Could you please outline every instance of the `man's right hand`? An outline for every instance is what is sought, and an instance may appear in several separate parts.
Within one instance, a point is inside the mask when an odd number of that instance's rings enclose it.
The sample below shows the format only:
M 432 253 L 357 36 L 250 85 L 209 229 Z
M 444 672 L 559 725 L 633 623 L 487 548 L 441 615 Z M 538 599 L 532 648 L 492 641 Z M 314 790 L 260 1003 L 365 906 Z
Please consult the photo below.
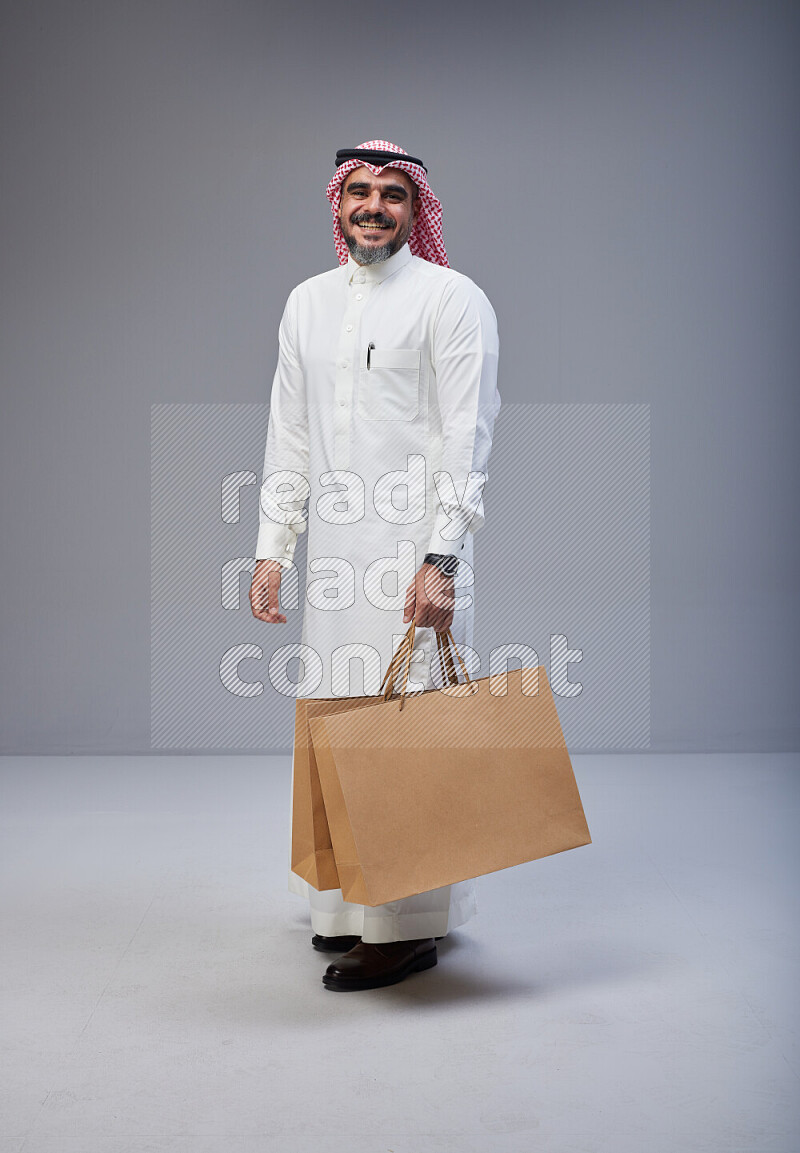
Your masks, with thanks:
M 286 616 L 279 611 L 279 596 L 282 567 L 278 561 L 266 559 L 257 560 L 251 584 L 249 597 L 253 615 L 266 623 L 286 623 Z

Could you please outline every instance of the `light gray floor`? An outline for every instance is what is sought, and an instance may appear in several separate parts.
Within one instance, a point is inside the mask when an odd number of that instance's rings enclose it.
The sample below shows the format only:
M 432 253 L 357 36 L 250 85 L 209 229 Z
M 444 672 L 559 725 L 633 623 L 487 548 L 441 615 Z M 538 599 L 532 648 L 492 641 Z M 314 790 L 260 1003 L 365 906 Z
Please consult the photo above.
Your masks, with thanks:
M 594 844 L 478 880 L 478 916 L 439 944 L 439 966 L 388 989 L 346 994 L 323 990 L 320 977 L 331 958 L 312 950 L 305 903 L 286 889 L 290 763 L 288 757 L 4 758 L 2 762 L 3 1067 L 0 1153 L 473 1153 L 744 1153 L 795 1153 L 800 1147 L 797 1122 L 797 834 L 800 756 L 576 756 L 575 765 Z

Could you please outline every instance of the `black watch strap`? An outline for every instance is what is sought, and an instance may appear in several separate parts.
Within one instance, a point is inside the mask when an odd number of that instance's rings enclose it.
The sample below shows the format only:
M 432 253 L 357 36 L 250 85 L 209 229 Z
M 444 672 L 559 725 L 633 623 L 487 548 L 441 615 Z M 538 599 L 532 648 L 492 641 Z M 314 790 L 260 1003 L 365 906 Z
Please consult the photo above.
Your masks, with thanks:
M 457 557 L 449 554 L 426 553 L 424 557 L 424 563 L 430 564 L 436 566 L 445 576 L 454 576 L 457 570 L 459 561 Z

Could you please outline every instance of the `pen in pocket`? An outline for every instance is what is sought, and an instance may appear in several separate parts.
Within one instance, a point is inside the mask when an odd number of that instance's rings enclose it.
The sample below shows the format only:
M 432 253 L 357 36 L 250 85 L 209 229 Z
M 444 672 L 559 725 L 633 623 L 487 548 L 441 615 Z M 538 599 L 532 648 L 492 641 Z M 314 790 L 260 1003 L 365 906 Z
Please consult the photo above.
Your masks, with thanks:
M 375 348 L 375 344 L 372 342 L 370 342 L 367 347 L 366 366 L 368 370 L 370 369 L 371 351 Z

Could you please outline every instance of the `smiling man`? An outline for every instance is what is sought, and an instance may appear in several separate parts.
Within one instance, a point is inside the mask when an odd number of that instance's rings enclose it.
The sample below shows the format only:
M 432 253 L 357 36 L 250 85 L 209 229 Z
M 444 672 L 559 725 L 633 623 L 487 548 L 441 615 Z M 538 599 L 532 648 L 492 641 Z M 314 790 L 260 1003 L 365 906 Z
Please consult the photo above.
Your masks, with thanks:
M 374 140 L 337 153 L 335 173 L 327 188 L 339 267 L 303 282 L 290 293 L 280 325 L 278 363 L 272 387 L 251 598 L 253 615 L 268 624 L 287 622 L 279 603 L 281 575 L 292 564 L 298 535 L 308 530 L 307 582 L 300 655 L 304 671 L 299 684 L 280 673 L 278 690 L 306 699 L 375 695 L 396 647 L 412 618 L 416 627 L 410 690 L 435 688 L 436 633 L 451 629 L 460 652 L 473 641 L 473 535 L 485 518 L 482 496 L 499 398 L 496 385 L 498 346 L 496 317 L 485 295 L 470 279 L 449 268 L 443 241 L 441 205 L 429 186 L 423 162 L 388 141 Z M 437 963 L 436 941 L 476 913 L 475 878 L 373 908 L 345 902 L 340 889 L 318 891 L 290 869 L 289 888 L 308 899 L 315 948 L 343 954 L 329 966 L 322 980 L 326 988 L 345 991 L 386 986 Z M 357 684 L 351 683 L 351 666 L 361 669 Z
M 353 171 L 343 182 L 340 198 L 339 219 L 341 228 L 353 260 L 361 266 L 378 263 L 387 259 L 401 248 L 407 241 L 419 215 L 421 204 L 416 186 L 408 176 L 396 169 L 387 169 L 377 176 L 364 166 Z

